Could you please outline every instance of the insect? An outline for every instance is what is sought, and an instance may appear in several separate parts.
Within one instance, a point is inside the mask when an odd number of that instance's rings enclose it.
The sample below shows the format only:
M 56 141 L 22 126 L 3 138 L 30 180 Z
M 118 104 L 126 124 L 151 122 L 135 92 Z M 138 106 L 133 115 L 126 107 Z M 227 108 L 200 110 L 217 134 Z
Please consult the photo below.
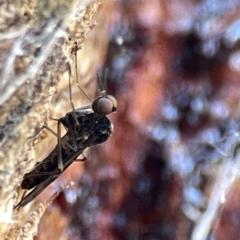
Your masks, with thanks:
M 102 91 L 100 96 L 93 102 L 89 110 L 89 106 L 76 109 L 66 114 L 66 116 L 56 120 L 58 121 L 57 134 L 47 127 L 42 127 L 48 129 L 58 137 L 58 142 L 56 146 L 48 156 L 43 161 L 36 164 L 34 169 L 30 173 L 25 174 L 21 186 L 24 189 L 31 190 L 14 208 L 25 206 L 35 198 L 51 183 L 58 178 L 60 174 L 68 168 L 86 148 L 106 141 L 111 135 L 113 127 L 109 119 L 104 116 L 117 110 L 117 101 L 112 95 L 106 95 L 106 91 Z M 61 138 L 61 123 L 67 129 L 67 133 Z M 69 81 L 70 102 L 71 100 L 71 86 Z

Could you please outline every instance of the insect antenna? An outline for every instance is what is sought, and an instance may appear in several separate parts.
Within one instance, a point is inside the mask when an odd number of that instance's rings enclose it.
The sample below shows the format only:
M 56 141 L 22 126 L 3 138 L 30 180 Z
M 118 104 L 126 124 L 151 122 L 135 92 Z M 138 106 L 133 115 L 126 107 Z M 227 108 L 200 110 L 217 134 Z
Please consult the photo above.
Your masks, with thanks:
M 98 96 L 97 99 L 93 100 L 90 98 L 82 88 L 79 83 L 78 78 L 77 53 L 79 49 L 80 49 L 77 44 L 77 42 L 75 42 L 71 52 L 75 57 L 75 72 L 76 84 L 77 86 L 84 95 L 92 104 L 81 108 L 82 109 L 87 109 L 91 107 L 93 111 L 97 114 L 102 115 L 106 115 L 116 111 L 117 107 L 117 101 L 113 96 L 109 95 L 106 94 L 106 82 L 108 73 L 108 69 L 104 70 L 103 76 L 98 74 L 97 73 L 97 77 L 100 88 L 98 92 Z
M 97 77 L 98 83 L 100 87 L 100 89 L 98 89 L 98 97 L 102 96 L 104 97 L 106 96 L 107 80 L 108 72 L 108 68 L 106 68 L 100 73 L 102 74 L 101 76 L 98 72 Z

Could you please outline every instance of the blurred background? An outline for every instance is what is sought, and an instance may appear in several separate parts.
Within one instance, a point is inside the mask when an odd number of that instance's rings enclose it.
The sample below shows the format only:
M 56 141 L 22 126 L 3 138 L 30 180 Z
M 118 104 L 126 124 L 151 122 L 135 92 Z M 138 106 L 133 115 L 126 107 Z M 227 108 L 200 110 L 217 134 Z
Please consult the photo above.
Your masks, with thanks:
M 110 117 L 115 127 L 112 136 L 102 147 L 91 149 L 91 156 L 80 179 L 76 198 L 69 209 L 70 225 L 68 229 L 72 239 L 156 240 L 191 239 L 240 239 L 240 206 L 239 202 L 240 192 L 238 174 L 238 145 L 240 89 L 240 7 L 238 1 L 207 0 L 203 1 L 156 1 L 142 1 L 115 1 L 103 4 L 100 11 L 108 11 L 103 15 L 110 18 L 108 29 L 109 42 L 104 67 L 109 68 L 108 83 L 108 91 L 117 98 L 119 107 L 117 112 Z
M 39 225 L 38 240 L 43 239 L 95 240 L 99 239 L 118 240 L 227 240 L 240 240 L 240 165 L 239 142 L 240 98 L 240 4 L 238 0 L 170 0 L 166 1 L 158 0 L 116 0 L 103 2 L 98 9 L 95 26 L 78 52 L 78 77 L 88 93 L 94 97 L 97 87 L 96 72 L 108 67 L 107 92 L 115 96 L 118 102 L 118 110 L 109 117 L 114 125 L 114 131 L 110 139 L 101 145 L 89 149 L 86 163 L 76 163 L 53 187 L 61 182 L 75 181 L 75 187 L 64 190 L 47 209 Z M 68 98 L 63 89 L 68 87 L 66 80 L 58 89 L 53 105 L 52 116 L 60 117 L 70 110 L 62 111 L 62 100 Z M 80 95 L 76 87 L 76 99 Z M 47 198 L 43 195 L 40 201 Z M 78 106 L 77 99 L 73 103 Z

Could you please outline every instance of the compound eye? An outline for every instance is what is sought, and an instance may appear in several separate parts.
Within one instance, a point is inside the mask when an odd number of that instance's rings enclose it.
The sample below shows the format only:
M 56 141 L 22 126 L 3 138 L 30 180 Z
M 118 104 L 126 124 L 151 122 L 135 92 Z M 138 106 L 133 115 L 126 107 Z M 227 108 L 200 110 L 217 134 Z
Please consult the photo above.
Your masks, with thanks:
M 116 98 L 115 98 L 111 95 L 106 95 L 105 98 L 110 99 L 113 105 L 112 113 L 113 112 L 117 110 L 117 102 Z
M 116 111 L 116 104 L 115 106 L 113 105 L 118 103 L 117 102 L 115 98 L 110 95 L 105 96 L 107 97 L 101 97 L 95 100 L 92 105 L 93 111 L 101 115 L 106 115 L 112 113 L 114 111 Z M 110 96 L 110 98 L 108 97 L 106 96 Z

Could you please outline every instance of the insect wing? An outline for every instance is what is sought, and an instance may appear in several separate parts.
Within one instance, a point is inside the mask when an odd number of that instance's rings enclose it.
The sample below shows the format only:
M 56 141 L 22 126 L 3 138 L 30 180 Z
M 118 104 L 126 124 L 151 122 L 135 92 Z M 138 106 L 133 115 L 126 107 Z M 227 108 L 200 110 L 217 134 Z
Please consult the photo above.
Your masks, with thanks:
M 14 207 L 14 209 L 18 207 L 22 207 L 29 203 L 30 202 L 38 196 L 45 188 L 55 180 L 58 176 L 54 175 L 56 176 L 50 176 L 43 182 L 38 185 L 29 193 Z
M 53 171 L 52 175 L 50 175 L 46 178 L 45 178 L 43 182 L 42 182 L 38 185 L 29 193 L 14 207 L 14 209 L 18 207 L 22 207 L 29 203 L 30 202 L 34 199 L 49 185 L 60 176 L 61 173 L 54 173 Z M 76 152 L 76 154 L 66 161 L 65 160 L 64 167 L 64 171 L 76 158 L 76 157 L 82 153 L 82 151 L 78 151 L 80 152 Z
M 84 141 L 81 139 L 77 141 L 78 147 L 79 147 L 78 151 L 74 152 L 73 153 L 71 149 L 71 154 L 67 157 L 65 156 L 65 158 L 63 162 L 63 171 L 70 166 L 73 161 L 84 151 L 84 149 L 90 146 L 99 144 L 107 140 L 110 136 L 112 132 L 112 125 L 108 118 L 104 116 L 100 118 L 96 121 L 89 137 Z M 56 179 L 58 178 L 61 173 L 58 172 L 58 170 L 54 170 L 50 176 L 50 174 L 46 174 L 43 179 L 41 183 L 40 183 L 29 193 L 24 197 L 20 203 L 15 206 L 14 209 L 18 207 L 23 207 L 34 199 L 49 185 Z M 85 116 L 84 120 L 88 122 L 85 126 L 89 124 L 89 120 L 94 120 L 95 122 L 95 115 L 92 113 Z M 25 175 L 27 175 L 29 179 L 25 178 L 25 181 L 31 180 L 31 173 L 29 173 Z M 35 169 L 31 172 L 37 173 L 36 169 Z M 39 174 L 43 174 L 44 176 L 44 172 L 40 171 Z M 41 167 L 41 164 L 36 165 L 40 167 Z M 46 165 L 46 162 L 42 163 Z

